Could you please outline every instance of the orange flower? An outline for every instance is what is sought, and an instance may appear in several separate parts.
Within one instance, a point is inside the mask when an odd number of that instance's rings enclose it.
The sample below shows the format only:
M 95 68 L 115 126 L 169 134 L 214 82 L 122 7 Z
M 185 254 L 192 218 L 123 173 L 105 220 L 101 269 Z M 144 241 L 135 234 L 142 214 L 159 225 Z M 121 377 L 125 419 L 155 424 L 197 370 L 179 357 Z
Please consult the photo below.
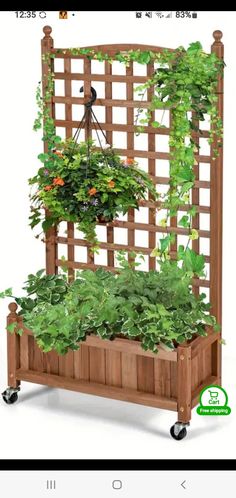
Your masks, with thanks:
M 62 178 L 58 177 L 53 180 L 53 185 L 56 185 L 63 186 L 65 182 L 64 181 Z
M 111 181 L 108 181 L 108 185 L 111 189 L 112 188 L 115 186 L 115 182 L 113 180 L 109 180 Z
M 97 190 L 94 186 L 93 188 L 91 188 L 88 192 L 90 196 L 92 196 L 96 194 Z
M 55 154 L 59 157 L 61 158 L 65 158 L 64 157 L 61 151 L 54 151 L 54 155 Z
M 126 165 L 131 165 L 135 163 L 135 160 L 130 158 L 127 158 L 121 162 Z
M 46 191 L 50 191 L 53 187 L 53 186 L 48 185 L 44 187 L 45 192 Z

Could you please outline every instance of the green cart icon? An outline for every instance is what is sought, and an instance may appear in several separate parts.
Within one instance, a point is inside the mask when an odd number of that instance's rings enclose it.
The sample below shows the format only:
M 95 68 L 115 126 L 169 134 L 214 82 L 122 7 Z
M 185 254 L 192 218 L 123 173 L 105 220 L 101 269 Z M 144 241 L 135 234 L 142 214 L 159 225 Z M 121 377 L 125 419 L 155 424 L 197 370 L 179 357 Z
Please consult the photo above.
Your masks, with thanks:
M 208 390 L 209 394 L 210 392 L 210 397 L 209 404 L 219 404 L 219 402 L 218 398 L 219 392 L 215 391 Z

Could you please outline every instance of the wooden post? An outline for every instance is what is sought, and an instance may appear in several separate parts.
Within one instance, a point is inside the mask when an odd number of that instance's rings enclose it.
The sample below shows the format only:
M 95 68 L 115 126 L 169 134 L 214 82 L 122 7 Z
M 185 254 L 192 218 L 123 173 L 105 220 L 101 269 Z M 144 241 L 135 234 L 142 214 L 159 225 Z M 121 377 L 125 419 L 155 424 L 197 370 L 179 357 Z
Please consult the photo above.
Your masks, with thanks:
M 92 138 L 91 115 L 88 111 L 86 114 L 85 125 L 85 141 L 86 141 L 91 138 Z M 89 102 L 91 98 L 91 80 L 86 80 L 85 78 L 84 83 L 84 95 L 85 103 Z M 86 58 L 84 60 L 84 75 L 86 76 L 91 74 L 91 60 L 90 60 Z M 94 262 L 94 254 L 90 247 L 91 246 L 87 247 L 87 263 L 89 264 L 93 264 Z M 86 106 L 85 109 L 86 111 Z
M 68 99 L 65 104 L 65 118 L 68 123 L 65 128 L 66 132 L 66 139 L 71 138 L 73 134 L 73 130 L 71 125 L 72 119 L 72 106 L 71 102 L 72 92 L 72 81 L 66 78 L 64 82 L 65 95 Z M 69 262 L 74 263 L 75 251 L 74 245 L 67 244 L 67 258 Z M 73 239 L 74 237 L 74 222 L 67 222 L 67 237 Z M 71 59 L 67 57 L 64 61 L 64 71 L 65 75 L 71 72 Z M 68 281 L 71 282 L 74 280 L 75 273 L 73 268 L 68 268 Z
M 178 360 L 177 361 L 177 400 L 178 418 L 178 422 L 187 423 L 190 421 L 191 417 L 191 346 L 178 346 L 177 351 Z
M 133 82 L 127 81 L 126 86 L 126 98 L 127 102 L 133 100 L 133 86 L 134 88 Z M 126 111 L 126 115 L 127 125 L 132 125 L 134 121 L 134 108 L 127 107 Z M 134 150 L 134 132 L 127 132 L 126 137 L 127 135 L 127 150 Z M 128 236 L 127 240 L 128 242 L 128 246 L 135 247 L 135 230 L 128 228 Z M 128 212 L 127 221 L 133 223 L 135 222 L 135 212 L 134 208 L 130 208 Z M 126 67 L 126 73 L 127 77 L 133 76 L 133 64 L 134 63 L 130 62 L 129 66 Z M 128 254 L 128 259 L 129 263 L 134 263 L 134 258 Z M 130 158 L 133 159 L 135 158 Z
M 156 151 L 156 135 L 153 133 L 148 133 L 148 151 Z M 148 157 L 148 174 L 154 177 L 156 176 L 156 160 Z M 148 217 L 149 225 L 156 226 L 156 208 L 150 208 L 149 206 L 148 213 Z M 148 243 L 148 247 L 153 250 L 157 246 L 156 241 L 156 232 L 149 231 L 148 235 L 149 239 Z M 154 72 L 154 64 L 150 62 L 147 66 L 147 74 L 148 78 L 151 78 Z M 156 270 L 156 258 L 149 256 L 149 270 Z M 149 88 L 148 91 L 148 101 L 151 102 L 154 94 L 154 88 Z M 150 118 L 153 122 L 155 119 L 155 112 L 153 111 Z M 152 196 L 149 192 L 148 197 L 149 201 L 155 201 Z
M 112 124 L 113 120 L 113 107 L 109 106 L 105 106 L 105 122 L 108 124 Z M 112 82 L 106 81 L 105 82 L 105 98 L 108 99 L 112 99 Z M 107 226 L 107 243 L 113 244 L 114 242 L 114 230 L 112 226 Z M 110 252 L 108 249 L 107 254 L 107 262 L 108 266 L 110 266 L 114 267 L 114 251 L 110 250 Z M 112 65 L 111 63 L 110 65 L 108 61 L 105 61 L 105 75 L 111 76 L 112 74 Z M 113 145 L 113 132 L 111 131 L 106 131 L 106 136 L 107 140 L 110 145 Z
M 222 227 L 223 191 L 223 147 L 217 147 L 217 139 L 215 139 L 211 148 L 211 157 L 213 158 L 211 162 L 211 174 L 210 178 L 211 184 L 210 207 L 210 229 L 211 233 L 210 244 L 210 301 L 212 305 L 211 313 L 216 316 L 218 324 L 222 325 Z M 221 344 L 217 340 L 212 347 L 212 374 L 218 376 L 218 383 L 221 384 Z M 218 30 L 213 32 L 214 42 L 211 48 L 212 53 L 214 53 L 221 59 L 223 59 L 224 53 L 224 47 L 221 41 L 223 34 Z M 219 116 L 223 120 L 223 74 L 218 77 L 217 91 L 218 101 L 216 104 Z M 214 147 L 218 149 L 219 153 L 218 157 L 214 158 Z
M 19 367 L 20 359 L 19 335 L 15 333 L 11 333 L 7 331 L 7 338 L 8 360 L 8 386 L 14 388 L 18 388 L 20 385 L 20 381 L 16 377 L 16 371 Z M 9 304 L 9 308 L 10 312 L 7 318 L 7 325 L 10 325 L 12 323 L 17 322 L 18 316 L 16 312 L 17 308 L 17 304 L 13 302 Z
M 53 72 L 53 63 L 52 58 L 50 63 L 44 60 L 45 54 L 49 53 L 53 46 L 53 40 L 51 36 L 52 28 L 49 26 L 44 26 L 43 31 L 45 36 L 41 41 L 42 65 L 42 94 L 44 98 L 47 88 L 47 77 L 51 69 Z M 45 238 L 46 246 L 46 274 L 53 274 L 57 273 L 56 258 L 57 260 L 57 245 L 55 241 L 55 237 L 57 236 L 57 230 L 55 226 L 47 230 Z M 50 114 L 50 117 L 55 118 L 55 113 L 54 106 L 52 102 L 48 102 L 48 106 Z M 44 152 L 48 152 L 48 144 L 44 140 Z M 48 213 L 46 209 L 46 218 Z

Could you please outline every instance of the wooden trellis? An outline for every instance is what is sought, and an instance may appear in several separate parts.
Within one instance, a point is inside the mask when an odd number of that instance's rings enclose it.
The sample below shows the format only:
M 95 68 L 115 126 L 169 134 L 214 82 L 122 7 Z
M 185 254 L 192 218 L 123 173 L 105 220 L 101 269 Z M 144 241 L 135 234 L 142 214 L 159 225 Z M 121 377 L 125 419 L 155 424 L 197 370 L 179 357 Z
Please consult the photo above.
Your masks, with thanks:
M 192 407 L 197 404 L 200 390 L 207 384 L 221 384 L 221 347 L 219 341 L 220 335 L 210 331 L 207 338 L 198 337 L 189 344 L 182 344 L 173 352 L 167 352 L 161 349 L 158 355 L 141 350 L 139 343 L 120 338 L 112 342 L 89 336 L 78 352 L 70 352 L 64 357 L 59 357 L 53 352 L 45 354 L 39 350 L 30 331 L 26 330 L 22 337 L 8 335 L 9 369 L 9 385 L 16 388 L 22 380 L 61 387 L 178 411 L 178 421 L 186 423 L 190 420 Z M 93 107 L 102 106 L 105 110 L 105 120 L 100 124 L 111 144 L 115 132 L 126 133 L 126 143 L 123 148 L 115 148 L 121 156 L 146 160 L 149 174 L 155 184 L 168 186 L 169 177 L 159 175 L 158 160 L 170 161 L 170 153 L 158 150 L 158 136 L 169 136 L 170 128 L 145 127 L 144 133 L 148 135 L 146 150 L 135 150 L 135 110 L 140 107 L 147 108 L 152 95 L 152 89 L 148 90 L 148 100 L 140 102 L 134 95 L 134 85 L 144 83 L 154 70 L 154 63 L 146 64 L 146 76 L 136 75 L 132 62 L 126 69 L 126 74 L 113 74 L 112 65 L 107 62 L 103 62 L 104 72 L 97 74 L 92 71 L 92 61 L 85 56 L 71 54 L 69 50 L 58 51 L 54 48 L 50 27 L 45 27 L 41 53 L 53 53 L 56 60 L 63 59 L 64 70 L 60 72 L 55 71 L 55 81 L 64 81 L 64 96 L 53 95 L 50 110 L 57 128 L 64 129 L 66 138 L 70 138 L 80 122 L 73 120 L 73 106 L 83 107 L 90 97 L 92 84 L 96 87 L 96 82 L 104 82 L 105 92 L 102 98 L 98 95 Z M 223 154 L 222 147 L 218 158 L 213 159 L 214 142 L 208 155 L 196 154 L 195 179 L 191 204 L 198 207 L 193 227 L 199 231 L 199 239 L 192 242 L 194 251 L 201 253 L 201 241 L 208 239 L 210 252 L 204 256 L 209 267 L 207 280 L 195 278 L 192 287 L 197 294 L 200 288 L 209 288 L 212 311 L 221 325 L 222 291 L 222 191 Z M 138 252 L 148 256 L 149 269 L 155 269 L 155 259 L 149 256 L 156 243 L 156 234 L 173 231 L 177 236 L 171 251 L 171 257 L 176 258 L 178 238 L 183 235 L 188 236 L 188 230 L 178 227 L 178 217 L 171 220 L 170 226 L 164 228 L 158 225 L 155 209 L 161 205 L 150 198 L 139 204 L 148 209 L 148 223 L 136 222 L 134 209 L 129 210 L 127 221 L 116 220 L 105 225 L 107 237 L 106 242 L 100 242 L 100 247 L 107 251 L 107 263 L 103 265 L 107 270 L 116 271 L 114 252 L 121 250 Z M 84 268 L 95 269 L 101 266 L 97 264 L 87 242 L 75 235 L 74 223 L 67 223 L 67 233 L 62 237 L 53 227 L 48 231 L 46 239 L 46 268 L 48 274 L 57 273 L 58 267 L 66 264 L 57 256 L 60 243 L 67 247 L 67 263 L 70 279 L 74 277 L 74 270 Z M 151 50 L 158 53 L 164 48 L 145 45 L 128 45 L 121 44 L 89 47 L 97 51 L 105 52 L 111 56 L 119 51 L 124 52 L 132 49 Z M 222 32 L 215 31 L 211 50 L 223 59 Z M 124 83 L 126 88 L 126 100 L 113 98 L 113 83 Z M 219 76 L 217 92 L 219 114 L 223 119 L 223 77 Z M 127 245 L 114 242 L 114 231 L 116 227 L 127 230 Z M 126 124 L 116 123 L 112 111 L 116 107 L 126 109 Z M 136 246 L 136 230 L 148 232 L 148 247 Z M 72 94 L 72 81 L 81 81 L 84 87 L 84 97 Z M 75 258 L 75 246 L 87 248 L 87 262 L 80 261 Z M 83 69 L 80 73 L 71 71 L 74 58 L 82 61 Z M 58 103 L 65 106 L 65 119 L 58 119 L 55 110 Z M 193 133 L 197 141 L 208 138 L 210 132 L 203 129 L 201 134 Z M 16 305 L 12 304 L 8 322 L 16 320 Z M 208 215 L 209 228 L 201 227 L 201 214 Z M 209 193 L 210 201 L 208 205 L 201 202 L 202 191 Z M 91 135 L 94 124 L 85 125 L 85 138 Z M 48 65 L 43 63 L 43 75 L 47 74 Z M 208 179 L 204 175 L 205 166 L 210 172 Z M 180 211 L 186 211 L 191 206 L 183 206 Z

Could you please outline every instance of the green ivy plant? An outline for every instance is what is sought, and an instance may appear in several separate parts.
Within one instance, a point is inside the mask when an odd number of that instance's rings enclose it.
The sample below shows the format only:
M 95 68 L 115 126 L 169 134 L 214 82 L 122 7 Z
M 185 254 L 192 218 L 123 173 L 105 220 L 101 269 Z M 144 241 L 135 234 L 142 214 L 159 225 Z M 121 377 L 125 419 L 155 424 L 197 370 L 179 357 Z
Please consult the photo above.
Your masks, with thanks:
M 28 312 L 32 311 L 36 304 L 41 303 L 49 303 L 53 305 L 63 301 L 68 288 L 67 278 L 65 272 L 59 275 L 45 275 L 45 270 L 41 269 L 35 274 L 29 274 L 27 280 L 24 284 L 23 290 L 27 293 L 27 297 L 14 297 L 12 288 L 9 288 L 0 293 L 0 298 L 12 297 L 21 308 L 18 314 L 23 315 Z
M 61 220 L 77 222 L 79 230 L 83 232 L 86 238 L 90 243 L 95 252 L 98 247 L 98 242 L 96 236 L 96 222 L 110 222 L 121 213 L 126 214 L 130 208 L 139 208 L 139 201 L 146 198 L 147 191 L 151 193 L 153 198 L 157 197 L 156 190 L 149 176 L 139 168 L 136 161 L 132 159 L 121 160 L 111 147 L 107 148 L 102 151 L 97 151 L 92 140 L 78 144 L 72 140 L 57 143 L 57 150 L 53 149 L 38 156 L 44 165 L 33 178 L 29 180 L 30 185 L 37 185 L 37 191 L 31 195 L 32 207 L 30 219 L 32 228 L 43 219 L 42 227 L 45 232 L 50 226 L 58 224 Z M 48 210 L 45 216 L 45 206 Z
M 166 110 L 171 112 L 171 118 L 169 138 L 170 154 L 170 178 L 168 191 L 164 194 L 160 194 L 161 208 L 166 210 L 166 215 L 160 223 L 165 229 L 170 219 L 175 216 L 181 206 L 187 206 L 186 214 L 179 220 L 178 225 L 186 229 L 189 236 L 188 248 L 190 241 L 198 238 L 198 230 L 192 228 L 192 221 L 197 211 L 197 207 L 190 204 L 190 194 L 195 181 L 194 166 L 197 162 L 195 156 L 201 152 L 198 143 L 194 135 L 202 136 L 199 123 L 208 116 L 212 122 L 208 140 L 210 145 L 214 145 L 214 158 L 219 154 L 219 148 L 222 144 L 222 122 L 218 114 L 216 89 L 218 78 L 223 69 L 224 63 L 215 53 L 206 54 L 199 41 L 190 44 L 188 48 L 180 47 L 173 51 L 166 49 L 160 52 L 136 50 L 130 50 L 126 52 L 118 52 L 112 56 L 101 51 L 96 52 L 92 49 L 74 48 L 67 50 L 57 49 L 54 53 L 49 52 L 43 55 L 43 62 L 47 64 L 47 73 L 44 78 L 45 94 L 43 99 L 39 86 L 37 90 L 37 100 L 39 108 L 38 116 L 35 122 L 34 128 L 39 129 L 44 121 L 44 133 L 43 140 L 47 142 L 49 150 L 53 149 L 60 139 L 55 134 L 54 122 L 50 115 L 49 106 L 54 89 L 54 74 L 52 70 L 52 60 L 59 54 L 82 55 L 91 60 L 106 61 L 111 64 L 115 60 L 128 66 L 133 62 L 141 64 L 154 63 L 156 67 L 153 74 L 144 85 L 140 85 L 136 89 L 142 98 L 149 88 L 153 90 L 153 96 L 146 112 L 141 107 L 138 111 L 136 119 L 137 133 L 142 132 L 145 125 L 150 124 L 156 128 L 164 127 L 163 123 L 151 118 L 155 110 L 163 109 L 163 114 Z M 152 256 L 157 257 L 160 261 L 169 257 L 170 246 L 175 242 L 175 233 L 163 234 L 158 247 L 153 251 Z
M 192 339 L 196 335 L 207 336 L 206 326 L 213 326 L 214 330 L 219 330 L 215 317 L 210 314 L 210 304 L 205 302 L 206 294 L 195 296 L 191 289 L 191 281 L 192 275 L 200 275 L 204 267 L 204 261 L 195 259 L 194 253 L 190 253 L 180 268 L 177 261 L 162 261 L 159 271 L 142 272 L 138 270 L 139 262 L 128 262 L 122 253 L 117 256 L 121 267 L 117 270 L 117 274 L 101 269 L 95 271 L 85 270 L 77 272 L 77 277 L 73 283 L 66 284 L 64 275 L 44 276 L 41 271 L 34 276 L 29 276 L 26 288 L 27 298 L 16 298 L 24 318 L 24 326 L 31 330 L 40 348 L 45 352 L 53 350 L 60 354 L 66 354 L 70 349 L 76 351 L 89 334 L 94 334 L 103 339 L 113 340 L 116 336 L 139 340 L 143 349 L 157 353 L 160 343 L 173 350 L 179 344 Z M 7 327 L 9 331 L 22 334 L 23 330 L 18 328 L 16 322 Z M 12 296 L 12 289 L 7 289 L 0 297 Z

